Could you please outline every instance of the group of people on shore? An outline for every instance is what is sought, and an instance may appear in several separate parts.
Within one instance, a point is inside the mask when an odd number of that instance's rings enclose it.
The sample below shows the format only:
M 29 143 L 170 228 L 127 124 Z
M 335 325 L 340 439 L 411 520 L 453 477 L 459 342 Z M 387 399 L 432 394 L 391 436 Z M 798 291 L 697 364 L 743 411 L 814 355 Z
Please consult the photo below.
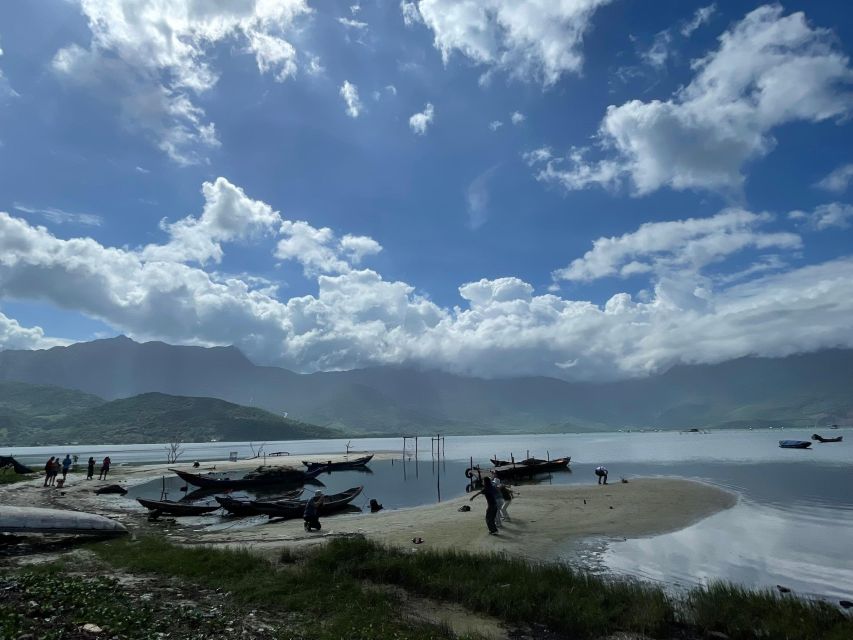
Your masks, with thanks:
M 498 478 L 485 477 L 483 480 L 483 488 L 470 498 L 471 501 L 479 495 L 483 495 L 486 499 L 487 504 L 486 517 L 486 522 L 490 535 L 497 535 L 500 528 L 502 528 L 504 520 L 510 521 L 511 519 L 508 514 L 508 508 L 515 495 L 513 491 Z
M 507 509 L 516 494 L 498 478 L 485 477 L 482 481 L 483 488 L 471 496 L 470 501 L 474 500 L 477 496 L 482 495 L 486 498 L 487 506 L 485 520 L 490 535 L 497 535 L 503 521 L 510 521 Z M 595 474 L 597 478 L 598 484 L 607 484 L 608 471 L 605 466 L 601 465 L 595 468 Z
M 77 457 L 72 458 L 68 453 L 65 458 L 61 460 L 59 456 L 51 456 L 45 465 L 44 469 L 45 473 L 44 487 L 54 486 L 61 487 L 64 485 L 69 471 L 76 462 Z M 105 480 L 110 469 L 111 463 L 110 457 L 106 456 L 102 462 L 100 471 L 99 480 Z M 96 463 L 95 458 L 90 456 L 87 463 L 87 480 L 93 479 Z M 61 472 L 62 478 L 57 479 Z

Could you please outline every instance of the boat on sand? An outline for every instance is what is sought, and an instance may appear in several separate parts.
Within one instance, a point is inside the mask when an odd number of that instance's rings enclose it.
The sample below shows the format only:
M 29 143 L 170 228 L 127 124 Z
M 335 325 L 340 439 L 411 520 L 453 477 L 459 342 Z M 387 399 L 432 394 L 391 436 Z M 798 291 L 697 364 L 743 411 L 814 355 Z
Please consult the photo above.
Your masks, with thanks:
M 119 522 L 96 514 L 60 509 L 54 509 L 0 505 L 0 533 L 74 534 L 79 535 L 109 536 L 128 534 L 127 529 Z
M 197 474 L 172 468 L 171 470 L 183 480 L 191 485 L 207 489 L 225 490 L 234 489 L 240 489 L 276 485 L 300 485 L 313 478 L 324 470 L 324 466 L 312 471 L 280 467 L 260 467 L 255 471 L 241 478 L 230 478 L 220 475 L 206 474 L 208 475 Z
M 808 449 L 811 445 L 811 441 L 793 440 L 779 440 L 779 447 L 784 448 L 803 449 Z
M 337 470 L 346 470 L 363 468 L 371 461 L 374 455 L 369 455 L 357 458 L 351 460 L 319 462 L 302 461 L 302 464 L 310 471 L 319 470 L 323 472 Z
M 144 507 L 150 510 L 154 514 L 161 514 L 175 516 L 195 516 L 210 513 L 219 509 L 220 505 L 196 505 L 170 501 L 164 501 L 151 500 L 143 498 L 137 498 L 137 501 Z
M 303 516 L 308 500 L 299 500 L 295 501 L 263 502 L 255 501 L 251 503 L 258 513 L 267 515 L 271 518 L 298 518 Z M 363 490 L 363 486 L 358 486 L 337 494 L 327 495 L 324 502 L 319 509 L 319 516 L 325 516 L 340 511 L 347 507 Z

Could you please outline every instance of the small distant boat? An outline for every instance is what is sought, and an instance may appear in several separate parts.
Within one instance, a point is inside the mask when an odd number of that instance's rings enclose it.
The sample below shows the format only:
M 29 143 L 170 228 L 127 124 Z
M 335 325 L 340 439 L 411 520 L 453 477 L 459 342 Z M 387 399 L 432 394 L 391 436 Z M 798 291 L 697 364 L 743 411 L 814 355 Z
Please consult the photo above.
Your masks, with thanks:
M 812 434 L 811 439 L 820 443 L 833 443 L 842 442 L 843 436 L 840 436 L 832 438 L 827 438 L 823 437 L 818 434 Z
M 120 523 L 99 515 L 68 510 L 10 506 L 0 505 L 0 532 L 7 533 L 71 534 L 76 535 L 90 535 L 103 536 L 128 534 L 127 529 Z
M 256 501 L 251 503 L 258 513 L 267 515 L 271 518 L 297 518 L 303 515 L 307 504 L 307 500 L 267 502 Z M 362 485 L 343 492 L 326 496 L 324 503 L 319 510 L 319 515 L 323 516 L 342 510 L 350 504 L 363 490 Z
M 213 512 L 219 509 L 220 505 L 195 505 L 169 501 L 158 501 L 141 498 L 137 498 L 138 502 L 153 513 L 157 513 L 174 516 L 195 516 Z
M 793 440 L 780 440 L 778 445 L 782 448 L 805 449 L 809 448 L 811 445 L 811 441 Z
M 354 459 L 334 462 L 330 460 L 326 462 L 318 462 L 302 461 L 302 464 L 307 468 L 309 472 L 314 471 L 326 472 L 327 471 L 339 470 L 356 469 L 364 467 L 372 460 L 374 454 Z

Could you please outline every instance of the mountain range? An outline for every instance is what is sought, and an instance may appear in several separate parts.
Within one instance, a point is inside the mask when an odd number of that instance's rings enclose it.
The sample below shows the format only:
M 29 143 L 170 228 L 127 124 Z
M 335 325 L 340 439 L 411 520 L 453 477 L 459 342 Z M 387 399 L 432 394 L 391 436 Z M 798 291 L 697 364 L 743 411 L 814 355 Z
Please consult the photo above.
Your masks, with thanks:
M 347 371 L 301 374 L 281 368 L 255 365 L 235 347 L 174 346 L 159 342 L 138 343 L 123 336 L 37 351 L 9 350 L 0 352 L 0 379 L 77 390 L 110 401 L 151 393 L 219 399 L 355 435 L 370 434 L 436 433 L 461 434 L 592 431 L 631 428 L 720 428 L 752 425 L 811 426 L 835 422 L 845 424 L 853 419 L 853 350 L 835 349 L 774 359 L 747 357 L 711 365 L 680 365 L 656 376 L 612 382 L 573 382 L 547 377 L 484 379 L 403 367 L 377 367 Z

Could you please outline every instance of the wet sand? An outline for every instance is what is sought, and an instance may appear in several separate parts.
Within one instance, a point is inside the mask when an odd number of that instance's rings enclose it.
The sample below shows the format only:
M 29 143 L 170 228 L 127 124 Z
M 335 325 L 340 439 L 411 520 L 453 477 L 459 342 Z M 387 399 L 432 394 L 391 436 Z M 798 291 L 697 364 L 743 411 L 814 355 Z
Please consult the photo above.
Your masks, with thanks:
M 168 465 L 114 466 L 108 481 L 85 481 L 85 473 L 69 474 L 65 489 L 43 489 L 41 480 L 0 487 L 0 503 L 75 509 L 114 517 L 136 532 L 168 528 L 169 538 L 180 543 L 234 546 L 246 546 L 263 553 L 274 554 L 282 548 L 317 544 L 334 537 L 360 534 L 384 544 L 407 548 L 462 549 L 475 552 L 502 552 L 538 560 L 552 558 L 570 542 L 590 537 L 627 538 L 648 536 L 678 530 L 735 504 L 738 496 L 708 484 L 680 479 L 638 478 L 626 484 L 553 486 L 547 485 L 524 485 L 515 488 L 517 495 L 509 507 L 510 519 L 496 537 L 488 534 L 484 518 L 486 504 L 482 495 L 471 502 L 468 495 L 436 504 L 371 514 L 341 515 L 323 518 L 323 532 L 306 534 L 300 520 L 266 522 L 262 517 L 209 528 L 213 520 L 204 517 L 180 519 L 178 525 L 147 524 L 145 511 L 134 501 L 117 495 L 94 495 L 95 488 L 115 483 L 127 487 L 169 474 Z M 238 462 L 216 462 L 215 471 L 250 470 L 258 467 L 258 459 Z M 301 459 L 328 460 L 328 455 L 266 460 L 286 466 L 300 466 Z M 204 463 L 197 472 L 205 472 L 215 465 Z M 412 545 L 412 538 L 423 538 L 424 544 Z M 190 470 L 191 463 L 171 465 Z M 471 511 L 459 512 L 462 505 L 470 505 Z M 376 460 L 396 454 L 377 454 Z

